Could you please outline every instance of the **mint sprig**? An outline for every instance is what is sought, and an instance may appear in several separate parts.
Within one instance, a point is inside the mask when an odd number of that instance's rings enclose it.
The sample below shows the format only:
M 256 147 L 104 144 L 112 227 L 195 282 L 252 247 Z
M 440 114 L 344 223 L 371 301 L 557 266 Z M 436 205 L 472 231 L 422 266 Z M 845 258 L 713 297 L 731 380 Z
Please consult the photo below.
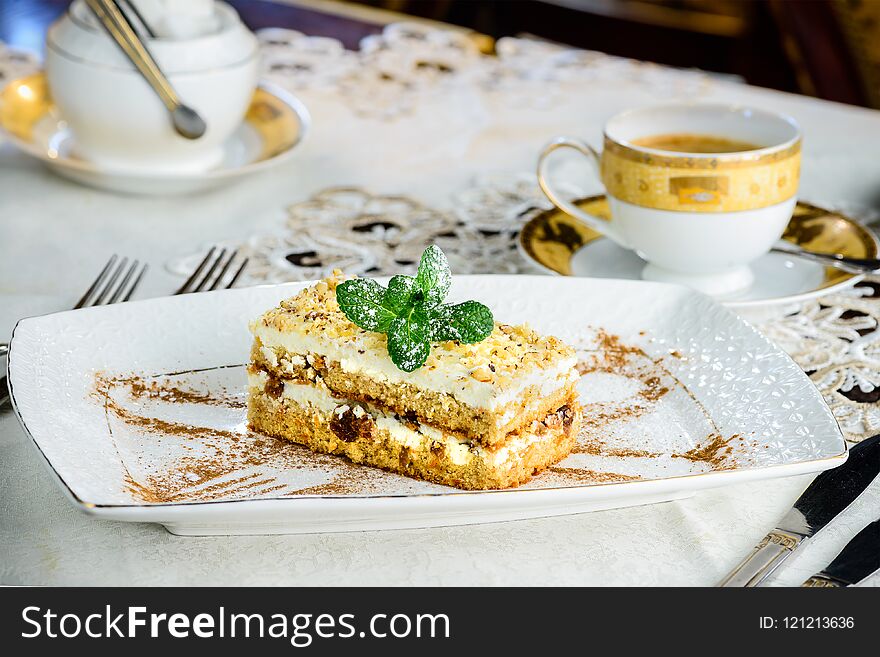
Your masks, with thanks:
M 423 296 L 422 303 L 424 308 L 433 308 L 442 303 L 448 293 L 451 283 L 451 272 L 445 255 L 440 248 L 435 245 L 431 245 L 422 254 L 415 281 L 416 285 Z
M 372 279 L 352 279 L 338 285 L 336 291 L 337 302 L 348 319 L 363 329 L 387 334 L 387 350 L 395 366 L 404 371 L 414 371 L 424 364 L 429 354 L 432 342 L 455 341 L 469 344 L 483 341 L 494 329 L 494 320 L 490 309 L 477 301 L 467 301 L 453 305 L 443 303 L 451 285 L 451 274 L 446 256 L 438 246 L 431 245 L 422 254 L 416 277 L 400 275 L 392 277 L 386 289 Z
M 371 331 L 386 332 L 397 313 L 386 303 L 387 291 L 380 284 L 371 279 L 353 279 L 338 285 L 336 291 L 337 301 L 347 316 L 360 327 Z
M 441 305 L 432 310 L 429 317 L 428 332 L 429 339 L 436 342 L 453 340 L 468 344 L 480 342 L 488 336 L 494 326 L 494 319 L 490 310 L 484 305 L 475 301 L 467 301 L 460 304 L 452 305 Z

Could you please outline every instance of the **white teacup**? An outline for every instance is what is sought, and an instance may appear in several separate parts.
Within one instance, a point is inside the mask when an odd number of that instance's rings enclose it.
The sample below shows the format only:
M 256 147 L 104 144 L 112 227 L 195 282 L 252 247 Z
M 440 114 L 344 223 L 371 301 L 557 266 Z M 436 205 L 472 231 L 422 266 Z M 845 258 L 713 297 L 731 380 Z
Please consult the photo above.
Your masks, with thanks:
M 208 3 L 210 25 L 203 34 L 188 26 L 188 36 L 170 35 L 145 40 L 146 45 L 184 103 L 195 109 L 206 122 L 208 130 L 200 139 L 187 140 L 175 132 L 165 106 L 81 0 L 75 0 L 66 14 L 50 27 L 46 40 L 46 66 L 48 83 L 54 101 L 73 134 L 78 154 L 104 168 L 118 172 L 147 173 L 189 173 L 205 171 L 220 164 L 224 157 L 223 145 L 241 123 L 252 99 L 258 80 L 258 45 L 256 37 L 243 25 L 234 9 L 222 2 Z
M 785 230 L 795 206 L 800 170 L 801 132 L 795 121 L 784 115 L 743 107 L 707 104 L 676 104 L 621 112 L 608 121 L 604 130 L 604 149 L 601 155 L 586 143 L 570 137 L 560 137 L 547 144 L 538 162 L 538 181 L 545 194 L 558 207 L 628 249 L 634 249 L 647 263 L 642 275 L 645 279 L 682 283 L 714 295 L 728 295 L 748 287 L 754 278 L 748 264 L 769 251 Z M 548 155 L 561 148 L 572 148 L 594 161 L 607 192 L 612 218 L 609 222 L 588 214 L 560 196 L 548 180 Z

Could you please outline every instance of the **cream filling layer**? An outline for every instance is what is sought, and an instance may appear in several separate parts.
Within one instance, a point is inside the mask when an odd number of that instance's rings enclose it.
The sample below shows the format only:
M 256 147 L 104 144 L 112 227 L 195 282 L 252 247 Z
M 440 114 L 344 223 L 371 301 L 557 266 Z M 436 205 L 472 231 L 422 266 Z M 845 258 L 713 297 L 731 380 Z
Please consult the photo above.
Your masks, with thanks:
M 417 430 L 379 409 L 363 404 L 333 397 L 327 389 L 308 384 L 285 381 L 281 396 L 302 406 L 308 406 L 325 415 L 340 414 L 349 409 L 361 408 L 372 417 L 378 429 L 387 433 L 391 439 L 414 450 L 430 450 L 434 442 L 441 443 L 452 462 L 457 465 L 466 465 L 475 458 L 482 460 L 492 467 L 511 467 L 532 444 L 554 440 L 555 432 L 547 430 L 542 435 L 534 432 L 522 432 L 497 449 L 490 450 L 478 445 L 472 445 L 467 441 L 426 425 L 420 425 Z M 262 371 L 248 373 L 248 386 L 251 395 L 262 395 L 269 375 Z
M 285 333 L 255 322 L 250 328 L 264 346 L 263 354 L 271 364 L 278 359 L 272 349 L 279 349 L 298 358 L 305 354 L 313 354 L 338 363 L 344 372 L 360 374 L 378 382 L 394 384 L 406 383 L 427 391 L 450 394 L 458 401 L 474 408 L 493 410 L 510 404 L 529 388 L 538 387 L 541 397 L 546 397 L 578 380 L 575 357 L 567 358 L 546 369 L 535 368 L 503 388 L 473 378 L 469 369 L 459 363 L 448 363 L 437 369 L 420 368 L 412 372 L 403 372 L 396 367 L 386 353 L 377 354 L 359 343 L 358 338 L 348 341 L 334 342 L 296 333 Z

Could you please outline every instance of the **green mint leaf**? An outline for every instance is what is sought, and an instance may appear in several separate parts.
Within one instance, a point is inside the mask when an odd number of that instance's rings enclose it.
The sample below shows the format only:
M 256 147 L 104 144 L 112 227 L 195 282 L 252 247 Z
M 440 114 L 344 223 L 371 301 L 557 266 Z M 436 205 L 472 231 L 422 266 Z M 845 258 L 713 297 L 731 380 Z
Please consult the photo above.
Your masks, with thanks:
M 403 275 L 398 275 L 391 278 L 389 282 L 388 287 L 384 294 L 382 305 L 396 316 L 403 314 L 404 310 L 409 307 L 415 290 L 417 289 L 415 278 Z
M 461 333 L 451 323 L 451 310 L 453 306 L 449 305 L 440 305 L 430 310 L 427 328 L 428 338 L 433 342 L 452 341 L 461 340 Z
M 390 279 L 387 289 L 371 279 L 352 279 L 339 284 L 336 289 L 336 297 L 340 308 L 349 320 L 365 330 L 387 334 L 387 350 L 394 364 L 406 373 L 416 370 L 424 364 L 430 352 L 432 342 L 453 341 L 470 344 L 484 340 L 494 330 L 494 320 L 490 309 L 477 301 L 468 301 L 458 304 L 442 304 L 451 286 L 451 275 L 447 259 L 440 248 L 431 245 L 422 254 L 416 277 L 398 275 Z
M 380 284 L 371 279 L 356 278 L 346 281 L 338 285 L 336 289 L 336 298 L 340 308 L 349 320 L 365 330 L 372 331 L 385 332 L 396 315 L 382 304 L 386 291 Z
M 490 309 L 481 303 L 474 301 L 468 301 L 455 305 L 442 305 L 435 308 L 430 312 L 427 331 L 430 341 L 444 341 L 455 340 L 468 344 L 477 343 L 487 338 L 494 328 L 494 319 Z
M 442 303 L 448 293 L 451 282 L 451 274 L 447 258 L 440 248 L 435 245 L 430 245 L 422 254 L 416 278 L 416 283 L 423 296 L 420 305 L 427 309 L 433 308 Z
M 409 312 L 405 315 L 394 318 L 389 325 L 387 333 L 387 350 L 394 364 L 400 369 L 407 372 L 414 371 L 424 364 L 430 351 L 430 343 L 427 336 L 427 318 L 417 310 L 411 308 Z

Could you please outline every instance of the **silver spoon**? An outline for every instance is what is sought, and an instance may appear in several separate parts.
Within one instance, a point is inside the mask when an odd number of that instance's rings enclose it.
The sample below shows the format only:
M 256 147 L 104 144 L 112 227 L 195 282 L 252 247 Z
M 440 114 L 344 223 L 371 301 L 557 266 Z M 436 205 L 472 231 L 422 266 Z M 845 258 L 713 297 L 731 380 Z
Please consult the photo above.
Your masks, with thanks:
M 137 6 L 133 1 L 127 0 L 116 0 L 116 4 L 129 19 L 129 23 L 133 24 L 130 16 L 127 15 L 131 14 L 137 20 L 144 32 L 146 32 L 149 38 L 155 39 L 157 35 L 141 14 Z M 136 33 L 140 36 L 142 41 L 144 41 L 140 31 L 136 29 Z
M 175 91 L 141 40 L 135 32 L 127 18 L 113 0 L 85 0 L 88 5 L 96 15 L 104 27 L 160 98 L 170 113 L 173 125 L 178 134 L 188 139 L 199 139 L 206 131 L 207 127 L 204 121 L 195 110 L 183 104 Z
M 836 268 L 849 273 L 858 274 L 868 274 L 880 272 L 880 259 L 864 259 L 847 257 L 837 254 L 822 254 L 795 247 L 773 247 L 770 251 L 795 257 L 799 257 Z

